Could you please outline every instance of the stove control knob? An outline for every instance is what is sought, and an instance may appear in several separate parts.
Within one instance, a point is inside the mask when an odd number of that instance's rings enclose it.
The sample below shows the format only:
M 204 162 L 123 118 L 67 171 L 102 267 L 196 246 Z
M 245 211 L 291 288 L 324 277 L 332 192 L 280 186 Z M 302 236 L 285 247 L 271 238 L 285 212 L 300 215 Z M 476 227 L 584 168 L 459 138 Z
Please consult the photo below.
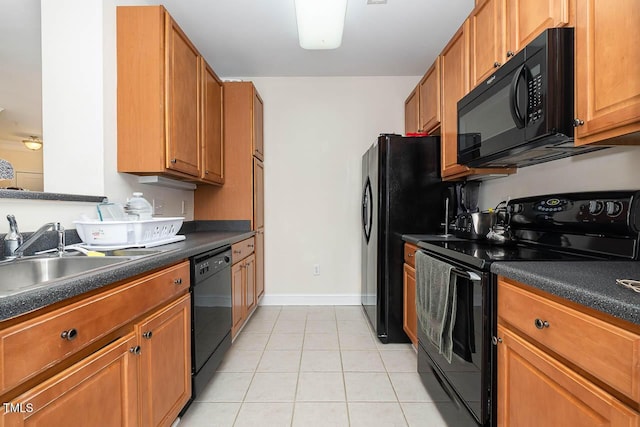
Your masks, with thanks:
M 622 206 L 621 203 L 617 202 L 609 201 L 610 202 L 606 202 L 606 212 L 608 216 L 615 216 L 619 215 L 622 210 Z
M 597 201 L 591 200 L 593 201 L 589 201 L 588 210 L 590 214 L 595 215 L 599 214 L 602 211 L 603 207 L 603 203 L 599 201 Z
M 524 210 L 523 205 L 519 203 L 514 203 L 516 204 L 513 204 L 511 209 L 513 213 L 520 213 Z

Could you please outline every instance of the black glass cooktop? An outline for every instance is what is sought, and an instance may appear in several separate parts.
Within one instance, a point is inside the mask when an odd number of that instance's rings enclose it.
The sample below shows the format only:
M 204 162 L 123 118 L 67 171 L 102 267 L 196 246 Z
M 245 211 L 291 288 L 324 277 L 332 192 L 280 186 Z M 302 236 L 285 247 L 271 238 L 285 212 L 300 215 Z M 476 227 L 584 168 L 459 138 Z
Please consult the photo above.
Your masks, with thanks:
M 577 255 L 550 249 L 533 247 L 522 244 L 500 245 L 490 244 L 486 242 L 466 240 L 446 241 L 430 241 L 426 240 L 420 242 L 418 246 L 422 248 L 427 252 L 438 254 L 445 258 L 453 259 L 465 264 L 482 269 L 488 270 L 490 263 L 497 261 L 539 261 L 568 260 L 584 260 L 593 259 L 597 257 Z

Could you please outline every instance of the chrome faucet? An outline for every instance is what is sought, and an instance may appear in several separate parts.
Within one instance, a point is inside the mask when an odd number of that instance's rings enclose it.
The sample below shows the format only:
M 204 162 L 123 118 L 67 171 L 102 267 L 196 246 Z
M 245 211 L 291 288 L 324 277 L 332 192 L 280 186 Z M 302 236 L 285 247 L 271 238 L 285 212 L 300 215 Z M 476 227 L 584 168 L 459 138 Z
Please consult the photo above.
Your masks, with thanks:
M 51 230 L 57 232 L 58 238 L 57 251 L 59 256 L 63 256 L 65 249 L 65 235 L 63 226 L 58 222 L 51 222 L 42 226 L 27 239 L 16 247 L 11 253 L 5 253 L 5 257 L 10 259 L 21 258 L 24 254 L 24 250 L 31 246 L 31 245 L 47 231 Z M 12 215 L 13 223 L 17 226 Z

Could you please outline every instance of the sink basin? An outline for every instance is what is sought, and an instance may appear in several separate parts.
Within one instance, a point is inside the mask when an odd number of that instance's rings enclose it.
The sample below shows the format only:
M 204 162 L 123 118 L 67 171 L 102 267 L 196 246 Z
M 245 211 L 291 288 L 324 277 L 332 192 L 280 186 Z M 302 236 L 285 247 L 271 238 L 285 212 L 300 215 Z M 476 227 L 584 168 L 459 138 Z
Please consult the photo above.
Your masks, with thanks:
M 28 258 L 0 263 L 0 297 L 11 295 L 44 286 L 50 281 L 83 273 L 99 268 L 129 260 L 131 257 L 84 257 L 72 256 L 70 257 L 44 257 Z

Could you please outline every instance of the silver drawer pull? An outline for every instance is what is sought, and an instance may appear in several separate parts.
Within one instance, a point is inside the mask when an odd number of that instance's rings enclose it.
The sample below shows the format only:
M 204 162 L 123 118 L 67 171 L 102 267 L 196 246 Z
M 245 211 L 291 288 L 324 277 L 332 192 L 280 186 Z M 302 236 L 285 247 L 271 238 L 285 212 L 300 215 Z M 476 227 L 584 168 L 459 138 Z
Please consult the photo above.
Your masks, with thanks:
M 174 284 L 179 285 L 181 285 L 183 282 L 182 278 L 176 278 L 178 279 L 174 279 Z
M 77 330 L 74 328 L 61 332 L 61 338 L 65 340 L 71 341 L 75 339 L 77 336 Z
M 152 331 L 147 331 L 142 334 L 143 338 L 147 339 L 151 339 L 153 334 Z
M 410 253 L 409 252 L 408 257 L 413 257 L 414 255 L 414 253 Z
M 548 321 L 544 321 L 538 318 L 536 318 L 534 322 L 536 328 L 541 330 L 550 326 Z
M 139 346 L 134 346 L 136 347 L 131 347 L 129 351 L 133 354 L 138 355 L 142 354 L 141 353 L 141 347 Z

